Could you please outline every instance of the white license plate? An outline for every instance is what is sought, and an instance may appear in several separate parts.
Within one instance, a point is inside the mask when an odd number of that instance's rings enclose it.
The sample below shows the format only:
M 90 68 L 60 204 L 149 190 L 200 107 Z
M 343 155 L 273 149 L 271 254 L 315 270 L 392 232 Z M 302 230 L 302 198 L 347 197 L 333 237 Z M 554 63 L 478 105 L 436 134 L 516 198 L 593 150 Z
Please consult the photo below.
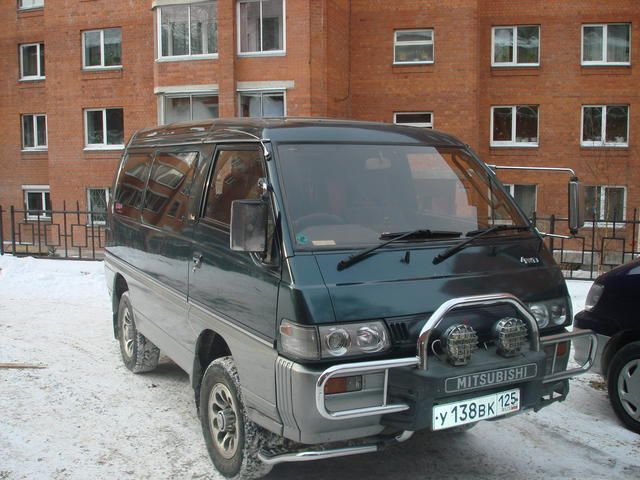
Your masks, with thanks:
M 433 430 L 440 430 L 500 416 L 520 410 L 520 389 L 515 389 L 501 392 L 452 403 L 434 406 L 433 411 Z

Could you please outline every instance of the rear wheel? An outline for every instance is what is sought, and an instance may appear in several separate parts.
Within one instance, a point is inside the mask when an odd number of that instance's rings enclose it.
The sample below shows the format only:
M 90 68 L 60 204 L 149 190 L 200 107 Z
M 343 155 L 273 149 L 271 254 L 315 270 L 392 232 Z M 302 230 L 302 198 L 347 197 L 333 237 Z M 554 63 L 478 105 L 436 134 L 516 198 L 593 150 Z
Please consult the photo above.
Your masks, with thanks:
M 120 299 L 118 314 L 118 338 L 124 364 L 130 370 L 135 373 L 141 373 L 150 371 L 156 368 L 158 364 L 160 351 L 156 346 L 137 330 L 133 313 L 129 292 L 124 292 Z
M 631 430 L 640 434 L 640 342 L 634 342 L 625 346 L 616 353 L 611 362 L 608 374 L 608 389 L 610 401 L 615 412 L 619 419 Z
M 237 370 L 231 357 L 225 357 L 214 360 L 205 371 L 200 392 L 200 417 L 207 450 L 216 469 L 227 478 L 248 480 L 262 477 L 270 471 L 272 466 L 263 463 L 258 457 L 258 453 L 261 448 L 266 447 L 274 435 L 255 424 L 248 419 L 242 396 Z

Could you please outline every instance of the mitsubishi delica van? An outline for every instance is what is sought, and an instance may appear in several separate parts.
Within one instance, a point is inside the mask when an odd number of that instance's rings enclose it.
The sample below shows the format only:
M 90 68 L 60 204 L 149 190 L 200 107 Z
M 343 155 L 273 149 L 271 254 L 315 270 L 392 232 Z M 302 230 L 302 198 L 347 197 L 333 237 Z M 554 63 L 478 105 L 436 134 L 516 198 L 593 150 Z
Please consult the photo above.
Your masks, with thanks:
M 215 468 L 228 478 L 258 478 L 276 464 L 367 453 L 407 439 L 417 430 L 464 429 L 480 421 L 500 419 L 566 399 L 569 389 L 568 378 L 589 368 L 595 352 L 595 337 L 590 331 L 565 331 L 572 319 L 571 304 L 563 277 L 542 239 L 489 168 L 466 145 L 450 135 L 430 130 L 376 123 L 288 118 L 280 119 L 234 119 L 176 124 L 137 132 L 130 139 L 117 172 L 109 211 L 106 277 L 113 304 L 113 329 L 126 367 L 136 374 L 155 369 L 161 351 L 189 374 L 207 448 Z M 569 350 L 576 337 L 592 343 L 585 364 L 568 369 Z M 579 220 L 579 184 L 574 180 L 569 189 L 569 217 Z

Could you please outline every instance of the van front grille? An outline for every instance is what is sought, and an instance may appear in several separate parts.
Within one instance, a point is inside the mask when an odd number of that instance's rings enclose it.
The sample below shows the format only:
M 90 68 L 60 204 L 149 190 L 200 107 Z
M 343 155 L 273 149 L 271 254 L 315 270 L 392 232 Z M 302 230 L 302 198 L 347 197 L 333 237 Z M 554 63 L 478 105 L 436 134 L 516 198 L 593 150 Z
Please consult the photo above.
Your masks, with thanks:
M 385 320 L 389 329 L 392 344 L 396 345 L 411 344 L 416 342 L 420 327 L 426 321 L 426 316 L 422 315 L 415 315 L 413 316 L 394 318 L 386 318 Z

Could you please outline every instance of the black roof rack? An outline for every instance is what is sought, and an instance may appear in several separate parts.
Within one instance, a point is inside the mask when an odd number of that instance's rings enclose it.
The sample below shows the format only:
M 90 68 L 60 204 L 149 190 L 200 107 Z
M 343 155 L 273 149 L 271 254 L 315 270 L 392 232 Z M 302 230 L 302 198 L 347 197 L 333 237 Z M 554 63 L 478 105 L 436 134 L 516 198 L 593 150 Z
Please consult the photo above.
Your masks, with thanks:
M 415 144 L 438 146 L 464 146 L 463 142 L 450 135 L 435 130 L 384 123 L 319 118 L 279 117 L 277 118 L 225 118 L 203 121 L 175 123 L 153 128 L 140 130 L 132 136 L 128 147 L 134 147 L 227 142 L 321 142 Z

